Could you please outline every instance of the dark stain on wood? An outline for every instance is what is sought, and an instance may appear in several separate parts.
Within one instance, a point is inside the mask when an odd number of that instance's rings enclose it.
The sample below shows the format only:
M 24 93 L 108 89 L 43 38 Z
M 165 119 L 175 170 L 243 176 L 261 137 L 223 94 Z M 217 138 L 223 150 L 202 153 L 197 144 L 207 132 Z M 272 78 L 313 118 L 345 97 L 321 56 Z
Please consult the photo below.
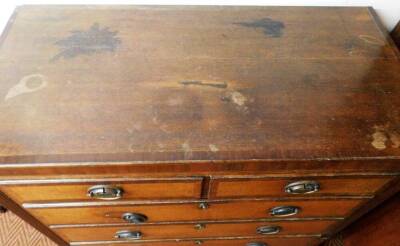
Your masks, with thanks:
M 98 23 L 94 23 L 87 31 L 83 31 L 79 30 L 71 31 L 71 35 L 64 39 L 57 41 L 55 45 L 59 46 L 61 50 L 58 54 L 51 59 L 52 62 L 61 58 L 68 59 L 73 58 L 80 55 L 88 55 L 99 52 L 114 52 L 118 46 L 122 41 L 116 36 L 118 32 L 116 31 L 110 31 L 108 27 L 101 28 Z
M 197 80 L 188 80 L 184 81 L 180 81 L 179 83 L 186 86 L 187 85 L 207 86 L 211 87 L 220 88 L 224 89 L 228 87 L 227 83 L 225 82 L 205 82 Z
M 285 26 L 283 22 L 274 20 L 270 18 L 265 18 L 257 20 L 250 22 L 242 22 L 234 23 L 245 27 L 253 28 L 258 29 L 256 28 L 261 28 L 266 36 L 275 38 L 280 37 L 282 36 Z

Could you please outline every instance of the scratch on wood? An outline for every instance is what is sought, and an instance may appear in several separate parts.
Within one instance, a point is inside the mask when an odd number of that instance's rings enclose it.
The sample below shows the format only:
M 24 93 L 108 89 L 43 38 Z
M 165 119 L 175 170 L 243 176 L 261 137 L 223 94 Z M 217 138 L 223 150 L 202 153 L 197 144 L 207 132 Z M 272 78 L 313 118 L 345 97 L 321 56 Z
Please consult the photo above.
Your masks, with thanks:
M 35 92 L 42 89 L 47 86 L 47 82 L 46 77 L 40 74 L 32 74 L 27 76 L 26 76 L 21 79 L 18 84 L 11 88 L 6 95 L 4 100 L 6 101 L 17 96 L 24 94 Z
M 370 35 L 359 35 L 358 37 L 365 42 L 369 44 L 378 45 L 380 46 L 385 44 L 385 42 L 378 38 Z
M 223 89 L 228 87 L 227 83 L 225 82 L 205 82 L 198 80 L 186 80 L 184 81 L 180 81 L 179 83 L 186 86 L 187 85 L 207 86 L 212 87 L 218 88 L 222 88 Z

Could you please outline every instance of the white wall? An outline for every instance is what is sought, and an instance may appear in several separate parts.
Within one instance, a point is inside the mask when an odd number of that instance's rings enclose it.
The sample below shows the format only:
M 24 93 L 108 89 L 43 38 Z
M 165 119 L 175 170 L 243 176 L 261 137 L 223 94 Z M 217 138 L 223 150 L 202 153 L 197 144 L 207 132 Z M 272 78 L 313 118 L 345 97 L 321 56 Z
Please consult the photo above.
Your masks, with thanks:
M 29 4 L 110 4 L 159 4 L 166 5 L 175 4 L 198 5 L 273 5 L 312 6 L 373 6 L 377 11 L 379 16 L 388 30 L 392 30 L 393 28 L 400 19 L 400 0 L 202 0 L 204 1 L 196 0 L 142 0 L 138 1 L 132 0 L 115 0 L 113 1 L 85 0 L 19 0 L 11 1 L 5 0 L 0 0 L 0 30 L 2 31 L 8 19 L 16 5 Z

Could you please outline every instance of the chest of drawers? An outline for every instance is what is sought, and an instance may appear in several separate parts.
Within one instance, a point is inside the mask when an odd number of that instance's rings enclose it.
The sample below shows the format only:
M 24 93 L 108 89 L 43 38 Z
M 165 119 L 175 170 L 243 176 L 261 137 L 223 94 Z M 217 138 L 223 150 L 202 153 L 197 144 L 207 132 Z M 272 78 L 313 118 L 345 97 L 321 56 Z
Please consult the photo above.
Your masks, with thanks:
M 94 245 L 177 246 L 198 245 L 289 246 L 317 246 L 398 191 L 400 170 L 400 71 L 399 53 L 370 8 L 241 7 L 111 6 L 20 6 L 15 12 L 1 38 L 0 56 L 0 202 L 60 245 Z

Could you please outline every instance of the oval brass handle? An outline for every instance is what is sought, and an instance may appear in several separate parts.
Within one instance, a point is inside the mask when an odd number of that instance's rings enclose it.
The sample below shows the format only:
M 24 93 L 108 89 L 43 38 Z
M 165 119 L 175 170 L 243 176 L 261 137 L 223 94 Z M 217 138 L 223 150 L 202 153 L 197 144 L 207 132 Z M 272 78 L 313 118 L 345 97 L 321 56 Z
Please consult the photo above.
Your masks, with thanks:
M 93 186 L 88 189 L 87 194 L 88 196 L 96 199 L 107 200 L 114 200 L 119 199 L 122 197 L 123 191 L 121 188 L 108 185 L 95 185 L 97 186 Z
M 258 235 L 259 234 L 266 235 L 275 234 L 279 233 L 281 231 L 281 227 L 277 226 L 260 226 L 262 227 L 258 227 L 256 231 Z
M 295 215 L 295 214 L 299 213 L 300 209 L 299 207 L 293 206 L 276 206 L 278 207 L 271 208 L 270 211 L 269 210 L 271 216 L 279 217 L 283 217 Z
M 138 224 L 146 222 L 148 220 L 147 216 L 143 215 L 144 214 L 135 213 L 131 213 L 127 212 L 122 215 L 122 219 L 129 223 Z
M 142 237 L 142 233 L 139 231 L 135 231 L 123 230 L 115 233 L 115 238 L 118 239 L 135 240 L 141 239 Z
M 304 194 L 313 193 L 319 191 L 320 187 L 319 183 L 315 181 L 296 181 L 298 182 L 293 182 L 288 184 L 285 188 L 285 192 L 292 194 Z
M 265 243 L 261 242 L 250 242 L 245 245 L 247 246 L 269 246 Z
M 196 244 L 194 245 L 202 245 L 203 243 L 204 242 L 200 240 L 196 240 L 194 243 Z

